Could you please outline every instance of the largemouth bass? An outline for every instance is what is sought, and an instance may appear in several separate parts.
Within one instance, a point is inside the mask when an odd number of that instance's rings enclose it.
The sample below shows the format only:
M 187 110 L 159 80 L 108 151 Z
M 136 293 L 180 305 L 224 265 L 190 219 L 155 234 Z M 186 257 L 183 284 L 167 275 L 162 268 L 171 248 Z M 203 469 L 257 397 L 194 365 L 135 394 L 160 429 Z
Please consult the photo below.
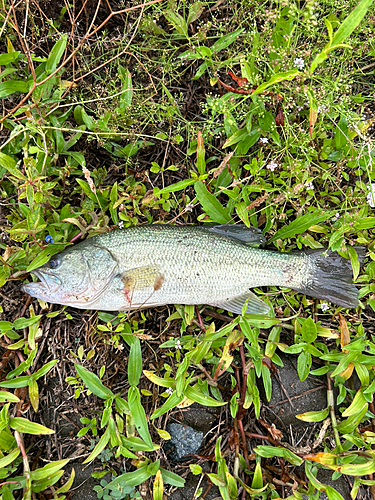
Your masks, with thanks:
M 52 257 L 49 262 L 31 272 L 41 281 L 24 285 L 23 290 L 32 296 L 48 302 L 71 306 L 81 309 L 121 311 L 171 304 L 207 304 L 240 314 L 244 303 L 248 300 L 247 313 L 266 314 L 270 308 L 249 290 L 254 287 L 267 286 L 286 287 L 310 296 L 326 300 L 347 308 L 358 306 L 358 291 L 352 281 L 352 270 L 350 262 L 337 254 L 323 249 L 286 253 L 265 250 L 246 245 L 248 235 L 254 234 L 243 226 L 219 226 L 220 230 L 196 226 L 175 226 L 154 224 L 113 231 L 95 236 L 75 245 Z

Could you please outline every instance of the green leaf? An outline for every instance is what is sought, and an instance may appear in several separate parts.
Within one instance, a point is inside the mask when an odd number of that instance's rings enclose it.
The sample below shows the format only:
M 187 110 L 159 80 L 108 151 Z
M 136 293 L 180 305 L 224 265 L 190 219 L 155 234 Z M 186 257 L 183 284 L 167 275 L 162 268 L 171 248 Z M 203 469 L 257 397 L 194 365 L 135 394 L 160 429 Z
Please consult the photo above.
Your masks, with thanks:
M 197 197 L 202 206 L 203 210 L 207 213 L 212 220 L 218 223 L 223 224 L 230 222 L 231 218 L 228 212 L 221 204 L 214 195 L 209 192 L 205 186 L 202 181 L 197 181 L 194 185 Z
M 97 444 L 94 449 L 89 456 L 83 463 L 88 463 L 92 461 L 96 457 L 104 450 L 110 439 L 110 429 L 108 426 L 105 432 L 102 436 Z
M 281 72 L 274 75 L 266 82 L 258 86 L 254 92 L 250 95 L 256 95 L 262 93 L 263 91 L 277 83 L 287 80 L 291 80 L 295 78 L 297 76 L 301 74 L 297 69 L 293 69 L 286 72 Z
M 20 401 L 18 397 L 12 393 L 5 391 L 0 391 L 0 403 L 9 402 L 14 402 L 16 403 Z M 0 467 L 1 469 L 1 465 Z
M 165 18 L 170 22 L 175 30 L 186 38 L 190 38 L 188 36 L 188 27 L 186 22 L 184 18 L 179 14 L 175 12 L 171 9 L 170 9 L 164 12 L 164 14 Z
M 2 457 L 0 460 L 0 469 L 1 469 L 7 466 L 13 462 L 18 456 L 19 455 L 21 450 L 18 448 L 16 448 L 6 456 Z
M 21 433 L 34 434 L 32 435 L 47 434 L 54 434 L 55 431 L 37 423 L 31 422 L 25 418 L 19 417 L 10 418 L 9 425 L 12 429 L 16 430 Z
M 360 268 L 360 265 L 357 252 L 356 251 L 354 247 L 348 246 L 347 249 L 351 262 L 353 273 L 353 280 L 356 280 L 358 276 Z
M 165 413 L 170 410 L 174 408 L 182 401 L 184 397 L 183 395 L 179 396 L 177 396 L 176 390 L 167 400 L 162 406 L 162 407 L 154 411 L 150 418 L 153 419 L 157 418 Z
M 46 375 L 55 365 L 58 361 L 57 359 L 56 359 L 49 362 L 41 368 L 35 373 L 33 374 L 33 378 L 36 380 Z
M 40 315 L 36 315 L 38 316 L 33 316 L 29 318 L 22 317 L 15 320 L 13 324 L 14 329 L 17 330 L 21 329 L 26 328 L 34 324 L 39 322 L 39 321 L 42 316 Z
M 339 27 L 335 33 L 333 37 L 332 43 L 332 47 L 336 46 L 343 43 L 351 34 L 360 23 L 365 15 L 372 4 L 374 0 L 362 0 L 357 6 L 349 15 Z
M 245 139 L 249 134 L 246 128 L 247 127 L 240 129 L 239 129 L 226 140 L 222 147 L 223 149 L 238 143 L 239 142 Z
M 31 472 L 31 477 L 33 481 L 39 481 L 48 477 L 54 474 L 65 466 L 70 460 L 71 459 L 66 459 L 64 460 L 56 461 L 48 464 L 44 466 L 44 467 Z
M 180 191 L 193 184 L 196 182 L 195 179 L 185 179 L 183 180 L 171 185 L 164 188 L 159 191 L 158 194 L 162 194 L 172 192 Z
M 139 382 L 142 371 L 142 357 L 141 346 L 140 341 L 138 337 L 134 337 L 134 341 L 130 348 L 130 351 L 128 363 L 128 381 L 131 386 L 137 386 Z
M 216 407 L 225 405 L 228 403 L 224 402 L 218 401 L 209 396 L 205 395 L 200 389 L 198 385 L 196 385 L 193 387 L 189 386 L 186 388 L 185 395 L 190 399 L 204 406 L 212 407 Z
M 349 407 L 344 411 L 342 415 L 343 417 L 347 417 L 358 414 L 365 408 L 369 405 L 364 396 L 362 389 L 359 389 L 354 398 L 353 401 Z
M 117 486 L 123 487 L 127 486 L 130 487 L 134 487 L 139 485 L 143 483 L 149 479 L 153 475 L 147 470 L 147 466 L 143 466 L 135 471 L 122 474 L 106 485 L 106 488 L 114 490 Z
M 341 115 L 340 119 L 336 128 L 334 136 L 335 144 L 337 150 L 340 150 L 345 147 L 348 143 L 349 137 L 348 139 L 349 130 L 347 118 L 346 119 L 345 115 Z
M 268 244 L 279 239 L 284 239 L 292 237 L 296 235 L 304 232 L 312 226 L 329 219 L 332 217 L 332 212 L 326 211 L 322 213 L 316 212 L 306 213 L 305 215 L 298 217 L 288 225 L 283 227 L 277 231 L 275 235 L 268 240 Z
M 49 244 L 47 247 L 37 254 L 37 255 L 29 265 L 27 268 L 27 272 L 30 272 L 47 263 L 52 256 L 64 250 L 65 245 L 61 244 Z
M 174 387 L 176 384 L 175 380 L 171 378 L 164 378 L 156 376 L 153 372 L 145 370 L 143 372 L 146 377 L 152 382 L 160 386 L 165 387 Z
M 254 451 L 260 456 L 266 458 L 276 457 L 280 457 L 285 459 L 294 465 L 300 466 L 303 462 L 303 459 L 299 457 L 289 450 L 285 448 L 261 445 L 256 447 Z
M 297 369 L 300 380 L 303 381 L 308 377 L 310 370 L 312 362 L 312 357 L 310 353 L 306 351 L 302 351 L 298 357 L 297 364 Z
M 82 366 L 76 363 L 75 367 L 78 374 L 88 389 L 94 394 L 98 397 L 102 399 L 108 399 L 114 397 L 114 395 L 111 390 L 105 387 L 97 375 L 94 374 Z
M 329 408 L 319 411 L 315 411 L 307 412 L 302 414 L 296 415 L 296 418 L 303 421 L 308 422 L 318 422 L 322 421 L 328 417 L 329 413 Z
M 310 318 L 305 319 L 302 325 L 301 330 L 301 334 L 303 338 L 307 343 L 311 343 L 315 341 L 317 337 L 317 328 L 315 323 L 312 318 L 308 317 Z
M 13 52 L 0 54 L 0 65 L 6 65 L 11 63 L 15 61 L 18 57 L 21 52 L 19 51 L 15 51 Z
M 29 86 L 27 82 L 20 80 L 9 80 L 11 81 L 6 81 L 2 83 L 0 83 L 0 98 L 4 99 L 5 98 L 17 92 L 26 93 L 29 91 Z
M 45 64 L 45 70 L 47 74 L 53 73 L 56 69 L 66 48 L 67 42 L 67 35 L 63 34 L 60 39 L 56 42 L 51 51 Z
M 225 35 L 220 38 L 215 42 L 211 48 L 212 52 L 215 54 L 227 47 L 234 42 L 237 38 L 244 30 L 245 29 L 241 28 L 231 33 Z
M 152 440 L 149 431 L 145 411 L 141 403 L 140 394 L 138 388 L 134 387 L 130 387 L 128 394 L 128 402 L 131 414 L 134 420 L 136 428 L 139 434 L 145 442 L 145 443 L 151 447 L 153 446 Z
M 9 388 L 16 388 L 27 387 L 30 379 L 30 376 L 22 376 L 13 380 L 9 380 L 1 381 L 0 383 L 0 387 Z

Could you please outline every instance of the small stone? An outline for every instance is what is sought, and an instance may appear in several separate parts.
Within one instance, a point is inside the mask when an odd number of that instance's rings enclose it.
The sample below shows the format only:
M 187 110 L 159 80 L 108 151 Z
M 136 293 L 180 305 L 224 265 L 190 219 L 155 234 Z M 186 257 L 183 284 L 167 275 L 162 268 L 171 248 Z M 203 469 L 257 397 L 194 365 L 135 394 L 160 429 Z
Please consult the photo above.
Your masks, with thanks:
M 201 446 L 203 439 L 203 432 L 195 431 L 192 427 L 176 423 L 172 423 L 167 425 L 166 429 L 171 436 L 171 439 L 164 444 L 164 449 L 167 453 L 168 458 L 173 461 L 177 462 L 191 459 L 193 457 L 185 456 L 187 455 L 196 454 Z

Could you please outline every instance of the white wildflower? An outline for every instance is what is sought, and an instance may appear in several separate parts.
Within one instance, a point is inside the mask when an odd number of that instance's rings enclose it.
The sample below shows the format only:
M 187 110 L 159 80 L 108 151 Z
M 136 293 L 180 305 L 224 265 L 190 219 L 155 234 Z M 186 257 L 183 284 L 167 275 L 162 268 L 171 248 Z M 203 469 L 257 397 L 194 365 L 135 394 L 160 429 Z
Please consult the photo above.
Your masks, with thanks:
M 173 392 L 173 388 L 172 387 L 168 387 L 166 390 L 166 391 L 170 396 Z
M 272 160 L 266 167 L 266 168 L 272 172 L 276 169 L 278 165 L 277 162 L 276 162 Z
M 181 340 L 177 340 L 175 343 L 175 348 L 179 350 L 183 349 L 182 348 L 180 341 Z
M 118 228 L 121 229 L 123 229 L 124 225 L 124 222 L 122 221 L 121 220 L 118 224 Z
M 324 312 L 330 309 L 330 307 L 328 303 L 327 302 L 323 302 L 321 305 L 321 309 L 323 313 Z
M 268 143 L 269 142 L 268 138 L 264 137 L 261 137 L 260 140 L 261 143 L 264 144 Z
M 308 190 L 314 190 L 314 186 L 312 182 L 311 181 L 305 184 L 305 188 Z
M 371 208 L 375 208 L 375 184 L 373 183 L 369 185 L 368 184 L 367 188 L 369 191 L 367 195 L 367 202 L 370 206 Z
M 301 58 L 296 58 L 294 61 L 294 66 L 298 68 L 300 70 L 302 70 L 304 68 L 305 64 L 304 60 Z
M 187 212 L 191 212 L 194 207 L 194 204 L 192 203 L 188 203 L 185 208 L 186 213 Z

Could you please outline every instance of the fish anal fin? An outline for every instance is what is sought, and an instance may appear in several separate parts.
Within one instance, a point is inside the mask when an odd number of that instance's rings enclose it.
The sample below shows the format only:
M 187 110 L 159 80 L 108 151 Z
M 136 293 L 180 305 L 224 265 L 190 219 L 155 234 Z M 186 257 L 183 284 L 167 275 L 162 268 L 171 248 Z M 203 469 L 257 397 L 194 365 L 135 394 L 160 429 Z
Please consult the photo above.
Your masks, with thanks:
M 149 288 L 153 288 L 155 292 L 160 289 L 164 282 L 164 277 L 157 266 L 149 266 L 144 266 L 130 269 L 125 271 L 121 277 L 122 282 L 126 291 L 130 292 L 134 292 L 135 290 L 139 290 Z
M 244 303 L 248 300 L 248 307 L 246 313 L 249 314 L 268 314 L 270 310 L 269 306 L 266 304 L 253 293 L 248 291 L 240 295 L 232 298 L 220 303 L 210 304 L 215 306 L 237 314 L 241 314 Z

